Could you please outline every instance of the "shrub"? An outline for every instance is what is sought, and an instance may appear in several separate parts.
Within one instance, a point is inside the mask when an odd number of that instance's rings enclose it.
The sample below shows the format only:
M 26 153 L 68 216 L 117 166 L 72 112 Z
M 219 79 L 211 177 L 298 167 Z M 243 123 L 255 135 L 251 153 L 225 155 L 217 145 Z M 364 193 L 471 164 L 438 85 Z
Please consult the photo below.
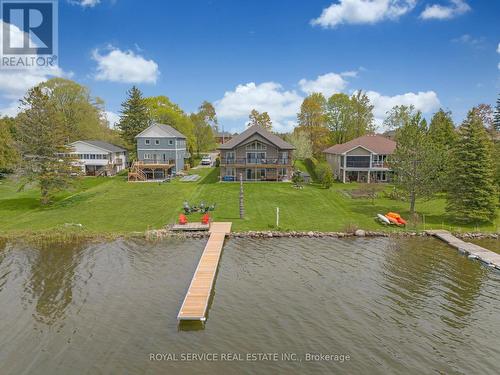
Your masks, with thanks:
M 318 182 L 320 182 L 324 188 L 328 189 L 332 186 L 334 181 L 332 172 L 330 167 L 328 163 L 324 162 L 317 165 L 316 170 L 316 175 Z

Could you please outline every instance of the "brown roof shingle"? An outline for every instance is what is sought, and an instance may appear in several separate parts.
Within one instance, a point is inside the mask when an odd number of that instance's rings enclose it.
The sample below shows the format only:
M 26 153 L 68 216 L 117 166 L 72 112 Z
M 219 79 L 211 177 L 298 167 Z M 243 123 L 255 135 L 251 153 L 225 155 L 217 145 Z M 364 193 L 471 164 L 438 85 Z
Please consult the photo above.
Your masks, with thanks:
M 218 149 L 225 150 L 234 148 L 256 133 L 260 135 L 276 146 L 280 149 L 291 150 L 295 149 L 295 147 L 278 136 L 268 131 L 262 127 L 257 125 L 253 125 L 240 134 L 235 136 L 229 141 L 219 146 Z
M 365 135 L 347 142 L 345 143 L 335 145 L 328 148 L 323 151 L 324 153 L 335 154 L 342 154 L 348 151 L 357 147 L 361 146 L 377 154 L 392 154 L 396 147 L 396 142 L 393 141 L 383 136 L 379 135 L 372 134 L 370 135 Z

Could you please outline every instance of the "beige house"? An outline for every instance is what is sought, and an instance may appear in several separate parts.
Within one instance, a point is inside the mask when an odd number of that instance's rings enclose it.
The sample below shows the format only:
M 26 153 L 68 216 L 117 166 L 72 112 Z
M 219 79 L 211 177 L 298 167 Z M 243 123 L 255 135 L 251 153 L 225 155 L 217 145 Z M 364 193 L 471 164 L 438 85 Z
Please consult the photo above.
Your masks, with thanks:
M 386 182 L 390 180 L 392 174 L 387 164 L 387 159 L 394 151 L 397 143 L 381 135 L 366 135 L 342 144 L 335 145 L 323 151 L 326 155 L 326 160 L 330 165 L 336 178 L 344 183 L 347 182 Z
M 238 181 L 241 174 L 244 181 L 282 181 L 291 179 L 292 173 L 292 154 L 294 146 L 286 142 L 278 136 L 257 125 L 254 125 L 225 143 L 219 146 L 220 156 L 220 177 L 221 181 Z

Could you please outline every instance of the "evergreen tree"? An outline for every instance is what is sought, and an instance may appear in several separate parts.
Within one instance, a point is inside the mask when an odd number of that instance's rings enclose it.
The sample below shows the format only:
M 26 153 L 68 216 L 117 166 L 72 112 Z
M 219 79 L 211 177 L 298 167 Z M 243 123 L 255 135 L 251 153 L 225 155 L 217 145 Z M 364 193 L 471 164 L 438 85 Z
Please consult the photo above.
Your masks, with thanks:
M 121 136 L 126 143 L 129 150 L 135 151 L 136 147 L 136 142 L 135 137 L 150 125 L 150 118 L 146 104 L 141 92 L 135 85 L 127 93 L 128 97 L 122 104 L 120 120 L 116 127 L 120 130 Z
M 21 100 L 22 110 L 17 117 L 17 132 L 22 160 L 21 167 L 27 183 L 34 181 L 38 182 L 41 192 L 41 204 L 46 205 L 53 201 L 55 193 L 71 185 L 73 175 L 79 172 L 80 168 L 74 166 L 73 159 L 67 156 L 69 150 L 66 145 L 66 130 L 63 116 L 57 109 L 53 101 L 41 86 L 37 86 L 29 90 L 25 98 Z
M 458 141 L 453 149 L 453 154 L 450 174 L 451 178 L 447 199 L 447 210 L 458 220 L 469 222 L 492 221 L 496 213 L 496 203 L 498 198 L 494 181 L 494 167 L 492 158 L 493 146 L 484 127 L 482 120 L 477 111 L 471 110 L 460 128 Z
M 500 132 L 500 94 L 498 98 L 497 98 L 495 110 L 494 119 L 494 127 L 496 131 Z
M 405 116 L 397 116 L 401 121 L 401 125 L 396 131 L 396 138 L 397 144 L 396 149 L 389 159 L 389 164 L 395 174 L 395 185 L 407 194 L 410 202 L 410 213 L 413 217 L 415 213 L 416 198 L 428 197 L 435 193 L 439 188 L 441 179 L 439 167 L 441 160 L 436 152 L 433 143 L 429 141 L 426 123 L 423 119 L 419 111 L 415 112 L 413 108 L 402 108 L 401 106 L 392 110 Z
M 442 146 L 447 149 L 451 148 L 455 143 L 456 138 L 457 140 L 457 133 L 453 121 L 451 117 L 451 112 L 446 112 L 442 109 L 434 114 L 431 120 L 429 128 L 429 135 L 430 139 L 433 143 L 437 145 Z

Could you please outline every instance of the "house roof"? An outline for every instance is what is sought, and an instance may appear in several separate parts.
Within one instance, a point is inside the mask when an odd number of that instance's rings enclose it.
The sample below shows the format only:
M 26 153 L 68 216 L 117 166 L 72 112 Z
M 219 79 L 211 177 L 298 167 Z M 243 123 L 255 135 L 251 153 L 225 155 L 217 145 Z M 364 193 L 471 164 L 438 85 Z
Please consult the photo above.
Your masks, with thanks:
M 381 135 L 372 134 L 370 135 L 365 135 L 342 144 L 338 144 L 330 147 L 323 151 L 324 153 L 333 154 L 343 154 L 357 147 L 362 147 L 376 154 L 392 154 L 396 147 L 396 142 L 393 141 Z
M 159 132 L 165 136 L 163 137 L 172 137 L 181 138 L 185 139 L 186 137 L 181 133 L 170 125 L 155 123 L 151 125 L 136 136 L 135 138 L 141 137 L 145 133 L 151 129 L 155 128 L 161 131 Z
M 76 142 L 81 142 L 89 144 L 97 147 L 110 152 L 126 152 L 127 150 L 118 146 L 114 145 L 110 143 L 98 140 L 84 140 L 80 141 L 76 141 L 70 144 L 78 143 Z
M 229 141 L 219 146 L 218 149 L 225 150 L 234 148 L 242 143 L 254 134 L 258 134 L 276 146 L 280 149 L 292 150 L 296 148 L 295 147 L 278 136 L 270 132 L 262 127 L 258 125 L 253 125 L 240 134 L 235 136 Z

